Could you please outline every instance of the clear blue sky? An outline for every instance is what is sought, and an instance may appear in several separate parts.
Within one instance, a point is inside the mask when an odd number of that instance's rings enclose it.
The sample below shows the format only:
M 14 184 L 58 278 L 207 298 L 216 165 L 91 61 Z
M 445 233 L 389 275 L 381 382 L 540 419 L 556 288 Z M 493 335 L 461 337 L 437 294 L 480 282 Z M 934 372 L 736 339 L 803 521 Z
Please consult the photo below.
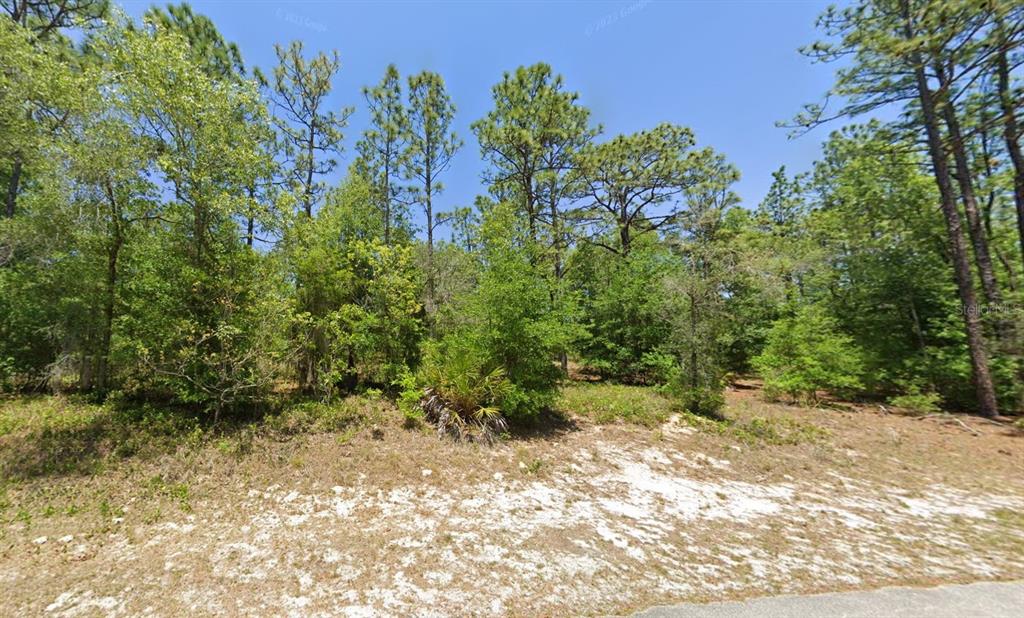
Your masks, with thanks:
M 212 18 L 226 38 L 238 44 L 247 65 L 270 70 L 275 63 L 273 43 L 301 39 L 309 51 L 338 49 L 343 63 L 331 98 L 334 106 L 356 105 L 346 137 L 341 171 L 352 161 L 355 142 L 368 119 L 360 88 L 379 81 L 387 64 L 394 62 L 404 76 L 426 69 L 441 73 L 457 106 L 456 129 L 466 143 L 443 180 L 448 188 L 440 199 L 441 210 L 472 203 L 474 196 L 485 192 L 479 178 L 483 166 L 469 124 L 491 109 L 490 90 L 506 70 L 540 61 L 550 63 L 604 127 L 606 136 L 643 129 L 667 121 L 692 127 L 700 145 L 709 145 L 724 153 L 743 175 L 736 189 L 747 207 L 755 207 L 769 188 L 771 172 L 784 163 L 790 171 L 808 170 L 831 126 L 793 140 L 774 121 L 792 118 L 804 103 L 817 101 L 830 85 L 834 67 L 813 65 L 796 50 L 817 38 L 813 21 L 828 3 L 813 1 L 707 1 L 631 0 L 600 2 L 382 2 L 226 0 L 193 0 L 193 9 Z M 154 2 L 117 0 L 135 18 Z

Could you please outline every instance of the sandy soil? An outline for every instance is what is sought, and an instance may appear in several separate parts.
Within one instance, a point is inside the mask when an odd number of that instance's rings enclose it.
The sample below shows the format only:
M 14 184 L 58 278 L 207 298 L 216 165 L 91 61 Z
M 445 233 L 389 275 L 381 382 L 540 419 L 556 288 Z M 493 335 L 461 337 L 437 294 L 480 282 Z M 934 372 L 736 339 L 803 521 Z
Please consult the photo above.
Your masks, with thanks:
M 756 596 L 1024 577 L 1024 437 L 1011 429 L 967 419 L 968 426 L 881 413 L 876 409 L 812 410 L 761 403 L 752 390 L 729 392 L 730 416 L 789 419 L 822 429 L 820 438 L 785 445 L 750 443 L 672 421 L 659 428 L 592 424 L 582 419 L 541 435 L 526 436 L 490 448 L 439 442 L 432 434 L 400 429 L 398 422 L 351 437 L 323 433 L 282 442 L 259 440 L 243 458 L 211 446 L 150 461 L 132 461 L 90 477 L 42 478 L 8 487 L 7 496 L 21 515 L 6 524 L 0 542 L 0 615 L 544 615 L 625 613 L 658 604 Z

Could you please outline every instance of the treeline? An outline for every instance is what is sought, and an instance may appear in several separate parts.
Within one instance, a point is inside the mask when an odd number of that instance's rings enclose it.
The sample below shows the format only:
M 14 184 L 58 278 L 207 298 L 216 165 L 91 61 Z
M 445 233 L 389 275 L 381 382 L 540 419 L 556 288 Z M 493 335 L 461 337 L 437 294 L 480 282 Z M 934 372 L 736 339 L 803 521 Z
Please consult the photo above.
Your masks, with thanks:
M 832 135 L 812 173 L 790 176 L 780 168 L 767 198 L 756 209 L 742 208 L 731 189 L 738 171 L 685 127 L 667 123 L 633 134 L 608 136 L 550 66 L 539 64 L 507 72 L 492 89 L 493 109 L 470 126 L 484 162 L 486 193 L 469 206 L 441 213 L 435 206 L 454 155 L 465 144 L 452 128 L 457 111 L 440 76 L 427 70 L 404 79 L 394 65 L 361 95 L 371 118 L 340 184 L 328 185 L 342 155 L 349 108 L 330 108 L 327 101 L 341 64 L 338 53 L 308 53 L 299 42 L 277 47 L 278 65 L 266 73 L 248 66 L 210 20 L 181 5 L 150 9 L 138 24 L 97 0 L 26 3 L 2 0 L 8 17 L 0 27 L 0 180 L 7 189 L 5 215 L 0 224 L 0 389 L 11 391 L 53 390 L 175 402 L 218 415 L 262 405 L 293 393 L 327 399 L 368 387 L 394 393 L 407 413 L 426 417 L 451 433 L 495 432 L 546 409 L 571 362 L 606 379 L 658 385 L 692 412 L 711 413 L 721 407 L 723 386 L 737 373 L 759 373 L 769 394 L 814 402 L 823 392 L 884 399 L 916 409 L 1020 410 L 1022 314 L 1018 307 L 1024 235 L 1024 182 L 1019 149 L 1022 10 L 1010 2 L 865 2 L 821 17 L 830 41 L 807 48 L 818 59 L 852 58 L 838 73 L 834 94 L 848 103 L 836 116 L 855 116 L 881 106 L 903 106 L 899 122 L 854 125 Z M 808 128 L 825 121 L 829 110 L 812 105 L 794 124 Z

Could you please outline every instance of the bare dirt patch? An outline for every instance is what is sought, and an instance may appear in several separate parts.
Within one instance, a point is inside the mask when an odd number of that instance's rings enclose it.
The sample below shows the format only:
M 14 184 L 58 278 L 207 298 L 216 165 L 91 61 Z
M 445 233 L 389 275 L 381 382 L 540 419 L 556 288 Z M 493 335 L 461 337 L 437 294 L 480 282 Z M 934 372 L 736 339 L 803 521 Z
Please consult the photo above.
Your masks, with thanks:
M 727 414 L 755 437 L 691 426 L 678 416 L 652 428 L 577 419 L 556 429 L 486 447 L 443 443 L 427 432 L 402 429 L 395 413 L 372 429 L 295 436 L 283 442 L 259 437 L 244 453 L 209 445 L 145 460 L 130 459 L 87 476 L 46 476 L 7 484 L 0 552 L 0 585 L 5 601 L 0 613 L 75 615 L 186 614 L 509 615 L 622 613 L 656 604 L 774 594 L 1024 577 L 1024 438 L 1010 428 L 972 423 L 979 435 L 948 425 L 883 413 L 867 407 L 814 410 L 762 403 L 754 390 L 730 391 Z M 797 430 L 797 438 L 778 441 L 758 439 L 761 426 Z

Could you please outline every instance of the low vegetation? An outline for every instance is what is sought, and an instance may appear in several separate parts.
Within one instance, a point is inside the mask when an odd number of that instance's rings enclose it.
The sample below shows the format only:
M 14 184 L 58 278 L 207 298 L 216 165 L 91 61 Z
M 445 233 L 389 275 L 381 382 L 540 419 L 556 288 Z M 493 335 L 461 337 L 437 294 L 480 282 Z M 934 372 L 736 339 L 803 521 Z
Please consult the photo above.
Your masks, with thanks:
M 588 418 L 599 424 L 613 423 L 621 421 L 651 427 L 659 426 L 669 418 L 673 409 L 673 402 L 656 390 L 648 387 L 600 383 L 571 384 L 562 389 L 555 408 L 567 415 L 577 414 Z
M 252 452 L 254 440 L 261 438 L 285 440 L 298 434 L 344 432 L 369 428 L 382 423 L 393 407 L 376 393 L 353 396 L 328 404 L 316 402 L 290 403 L 256 416 L 214 424 L 209 416 L 163 406 L 116 403 L 111 400 L 99 405 L 77 397 L 41 396 L 0 400 L 0 477 L 10 481 L 57 475 L 92 475 L 132 458 L 146 460 L 168 455 L 183 454 L 212 444 L 223 454 L 243 456 Z

